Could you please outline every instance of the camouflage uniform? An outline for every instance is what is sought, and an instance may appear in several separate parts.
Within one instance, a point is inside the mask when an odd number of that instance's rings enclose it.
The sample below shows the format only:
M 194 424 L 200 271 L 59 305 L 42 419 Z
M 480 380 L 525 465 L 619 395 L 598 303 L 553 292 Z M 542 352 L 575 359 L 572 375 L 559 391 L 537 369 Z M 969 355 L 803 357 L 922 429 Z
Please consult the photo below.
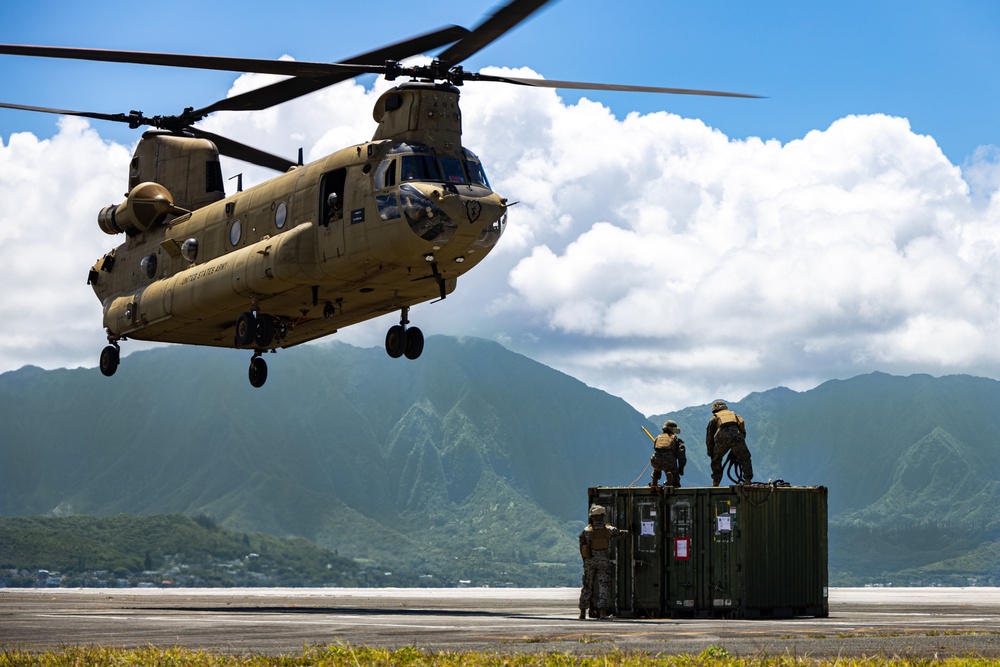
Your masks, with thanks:
M 686 451 L 683 440 L 676 435 L 681 431 L 676 422 L 669 420 L 663 425 L 663 432 L 654 440 L 654 453 L 651 458 L 650 463 L 653 469 L 651 487 L 657 487 L 661 473 L 666 473 L 665 486 L 680 487 L 680 477 L 683 473 L 686 462 Z
M 628 533 L 604 522 L 605 512 L 602 507 L 596 505 L 591 508 L 590 514 L 591 522 L 579 535 L 580 548 L 583 559 L 583 573 L 582 588 L 579 602 L 580 620 L 585 619 L 588 609 L 590 609 L 594 583 L 596 579 L 597 591 L 596 607 L 599 618 L 606 618 L 609 601 L 609 593 L 612 571 L 610 553 L 611 540 L 625 537 Z
M 719 486 L 723 476 L 723 460 L 727 452 L 732 452 L 731 456 L 735 465 L 740 466 L 742 483 L 751 483 L 753 475 L 751 455 L 745 441 L 746 433 L 744 420 L 734 412 L 722 401 L 716 401 L 713 405 L 713 416 L 706 427 L 706 443 L 707 453 L 711 460 L 711 470 L 713 486 Z

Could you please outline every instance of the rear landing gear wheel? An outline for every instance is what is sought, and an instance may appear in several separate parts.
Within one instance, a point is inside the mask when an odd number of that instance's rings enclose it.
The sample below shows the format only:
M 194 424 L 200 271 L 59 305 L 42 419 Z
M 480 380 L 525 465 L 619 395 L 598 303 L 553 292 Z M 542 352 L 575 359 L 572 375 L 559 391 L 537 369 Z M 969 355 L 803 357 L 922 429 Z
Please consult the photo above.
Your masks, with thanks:
M 388 330 L 385 341 L 385 348 L 389 356 L 393 358 L 399 358 L 404 354 L 407 348 L 407 332 L 402 325 L 394 325 Z
M 404 353 L 406 357 L 411 360 L 415 360 L 421 355 L 424 345 L 424 337 L 421 330 L 415 326 L 405 330 L 405 348 Z
M 265 360 L 259 356 L 254 356 L 251 360 L 248 375 L 250 383 L 254 388 L 260 388 L 266 382 L 268 371 Z
M 102 351 L 100 357 L 100 369 L 103 375 L 109 377 L 114 375 L 120 363 L 120 353 L 118 348 L 113 345 L 107 345 Z
M 256 319 L 256 326 L 254 342 L 258 347 L 265 348 L 270 347 L 274 340 L 276 328 L 274 319 L 268 315 L 258 315 Z
M 258 324 L 257 319 L 253 313 L 249 312 L 244 312 L 239 317 L 236 323 L 235 343 L 239 347 L 245 347 L 251 345 L 254 341 L 257 335 Z

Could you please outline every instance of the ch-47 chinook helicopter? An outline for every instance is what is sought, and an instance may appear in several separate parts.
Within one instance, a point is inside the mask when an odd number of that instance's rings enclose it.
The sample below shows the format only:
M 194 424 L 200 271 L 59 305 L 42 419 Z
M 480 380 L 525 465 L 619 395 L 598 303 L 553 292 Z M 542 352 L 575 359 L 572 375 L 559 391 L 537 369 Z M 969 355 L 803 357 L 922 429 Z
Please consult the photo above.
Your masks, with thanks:
M 100 370 L 112 376 L 120 363 L 120 341 L 130 339 L 243 348 L 252 352 L 248 379 L 255 388 L 264 385 L 268 368 L 261 354 L 329 335 L 344 327 L 398 310 L 401 321 L 386 332 L 385 349 L 391 357 L 419 358 L 425 341 L 419 328 L 408 326 L 411 306 L 445 297 L 455 289 L 457 278 L 483 260 L 504 232 L 509 201 L 492 191 L 479 158 L 463 145 L 458 86 L 469 80 L 544 87 L 754 97 L 735 93 L 503 77 L 465 71 L 460 64 L 546 4 L 549 0 L 511 0 L 473 30 L 451 26 L 333 64 L 43 46 L 0 45 L 0 54 L 74 59 L 287 75 L 287 79 L 198 108 L 188 107 L 177 115 L 109 114 L 0 103 L 2 107 L 127 123 L 132 128 L 146 127 L 129 167 L 127 200 L 99 211 L 98 227 L 109 235 L 124 234 L 124 242 L 101 257 L 90 270 L 88 280 L 102 304 L 109 345 L 100 354 Z M 373 108 L 378 127 L 370 141 L 343 149 L 309 164 L 285 159 L 195 127 L 195 123 L 218 111 L 265 109 L 365 73 L 410 78 L 384 93 Z M 226 197 L 219 154 L 284 172 L 268 181 Z M 430 65 L 406 67 L 399 60 L 443 48 Z

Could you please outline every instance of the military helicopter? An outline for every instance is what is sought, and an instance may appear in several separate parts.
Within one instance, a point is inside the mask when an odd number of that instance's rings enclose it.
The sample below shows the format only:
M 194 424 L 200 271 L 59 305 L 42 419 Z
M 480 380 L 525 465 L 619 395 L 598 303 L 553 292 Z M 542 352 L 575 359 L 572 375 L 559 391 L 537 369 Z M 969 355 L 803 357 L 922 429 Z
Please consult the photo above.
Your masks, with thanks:
M 188 107 L 178 114 L 147 116 L 140 111 L 112 114 L 0 103 L 0 107 L 125 123 L 131 128 L 147 127 L 130 162 L 126 200 L 98 212 L 98 227 L 110 236 L 124 235 L 124 242 L 97 259 L 87 278 L 102 305 L 108 344 L 100 354 L 100 372 L 111 377 L 120 364 L 120 342 L 129 339 L 241 348 L 250 350 L 249 382 L 256 388 L 265 384 L 268 368 L 262 355 L 335 333 L 342 328 L 398 310 L 401 319 L 386 332 L 385 348 L 390 357 L 419 358 L 425 342 L 421 329 L 409 325 L 409 309 L 420 303 L 443 299 L 456 288 L 457 279 L 484 259 L 504 233 L 510 201 L 492 191 L 479 157 L 463 145 L 458 87 L 471 80 L 540 87 L 750 97 L 739 93 L 520 78 L 465 71 L 460 64 L 538 10 L 550 0 L 511 0 L 472 30 L 450 26 L 335 63 L 322 63 L 26 45 L 0 45 L 0 54 L 113 62 L 284 75 L 290 78 L 198 108 Z M 210 114 L 230 110 L 262 110 L 366 73 L 408 79 L 381 95 L 372 113 L 378 125 L 373 137 L 308 164 L 274 155 L 194 126 Z M 220 154 L 281 172 L 281 176 L 226 196 L 219 158 Z M 401 60 L 443 48 L 429 65 L 403 66 Z

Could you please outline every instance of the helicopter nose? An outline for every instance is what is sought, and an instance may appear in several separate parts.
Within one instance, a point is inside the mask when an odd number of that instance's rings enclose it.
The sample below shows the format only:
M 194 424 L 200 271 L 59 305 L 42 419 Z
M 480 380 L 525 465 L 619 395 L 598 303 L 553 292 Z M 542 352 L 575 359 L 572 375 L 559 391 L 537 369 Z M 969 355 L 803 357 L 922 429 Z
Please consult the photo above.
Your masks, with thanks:
M 400 208 L 412 231 L 423 239 L 437 244 L 468 245 L 475 247 L 490 245 L 498 239 L 503 226 L 507 204 L 506 200 L 486 188 L 475 186 L 444 187 L 428 184 L 406 183 L 400 187 Z
M 492 225 L 502 218 L 506 210 L 506 200 L 495 193 L 481 194 L 473 192 L 469 193 L 453 193 L 439 190 L 435 190 L 431 195 L 437 205 L 453 220 L 459 223 L 467 223 L 476 227 L 477 231 L 483 227 Z

